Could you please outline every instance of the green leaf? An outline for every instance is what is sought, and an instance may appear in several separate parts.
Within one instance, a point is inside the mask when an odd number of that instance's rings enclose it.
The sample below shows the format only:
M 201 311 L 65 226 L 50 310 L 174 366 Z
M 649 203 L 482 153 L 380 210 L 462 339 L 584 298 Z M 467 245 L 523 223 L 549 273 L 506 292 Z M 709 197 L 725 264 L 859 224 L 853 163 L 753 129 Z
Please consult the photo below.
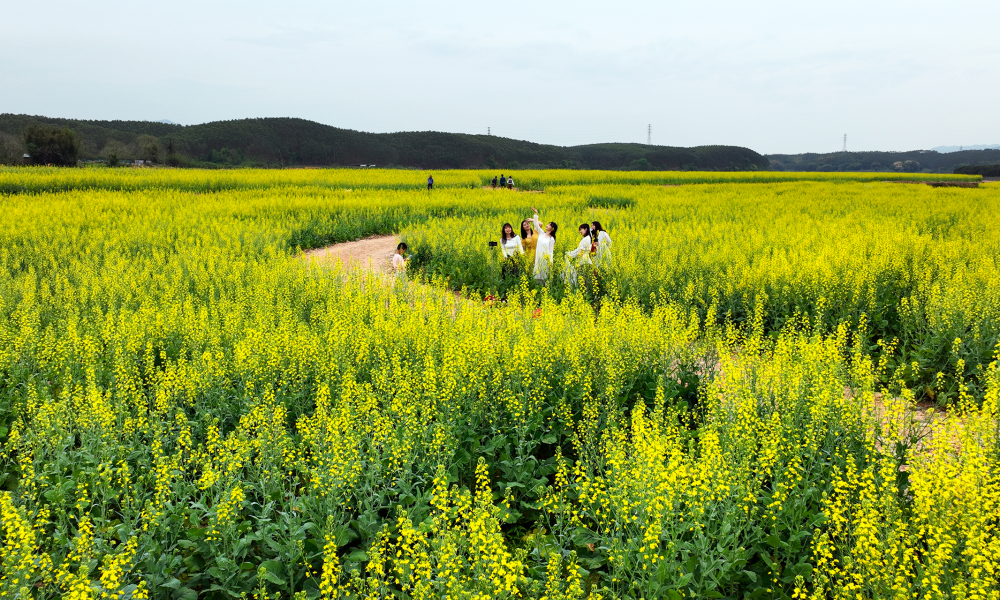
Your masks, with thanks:
M 194 590 L 190 588 L 184 588 L 175 595 L 175 600 L 197 600 L 199 594 Z
M 277 575 L 269 571 L 266 571 L 264 577 L 265 579 L 277 585 L 281 586 L 286 584 L 285 580 Z
M 345 557 L 345 562 L 363 562 L 368 560 L 367 553 L 363 550 L 358 549 L 352 552 Z
M 260 566 L 264 568 L 268 573 L 273 574 L 284 574 L 284 568 L 283 564 L 277 561 L 270 560 L 263 562 Z
M 751 571 L 744 570 L 743 572 L 752 582 L 756 583 L 757 581 L 757 575 L 755 572 Z
M 177 590 L 181 586 L 181 582 L 176 578 L 172 578 L 167 582 L 158 586 L 161 587 Z
M 542 443 L 552 445 L 556 444 L 558 441 L 558 437 L 554 434 L 548 434 L 541 439 Z

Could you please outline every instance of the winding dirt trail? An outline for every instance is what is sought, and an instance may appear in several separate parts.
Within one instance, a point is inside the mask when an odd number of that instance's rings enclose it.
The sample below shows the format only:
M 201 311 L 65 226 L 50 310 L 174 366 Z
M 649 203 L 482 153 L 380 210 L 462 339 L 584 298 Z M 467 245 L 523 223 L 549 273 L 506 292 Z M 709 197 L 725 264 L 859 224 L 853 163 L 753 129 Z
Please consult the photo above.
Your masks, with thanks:
M 355 268 L 385 274 L 392 273 L 391 258 L 395 251 L 398 240 L 394 235 L 377 235 L 355 241 L 340 243 L 304 252 L 302 256 L 305 261 L 314 260 L 318 265 L 329 264 L 337 260 L 347 269 Z

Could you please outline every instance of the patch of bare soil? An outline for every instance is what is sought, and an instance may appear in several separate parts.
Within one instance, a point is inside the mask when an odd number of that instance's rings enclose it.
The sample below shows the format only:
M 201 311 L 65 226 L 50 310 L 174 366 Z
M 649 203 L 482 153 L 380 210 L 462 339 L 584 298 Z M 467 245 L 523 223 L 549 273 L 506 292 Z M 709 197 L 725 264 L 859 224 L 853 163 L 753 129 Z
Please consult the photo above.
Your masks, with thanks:
M 336 244 L 304 252 L 302 256 L 306 261 L 313 261 L 320 265 L 328 265 L 337 260 L 346 268 L 356 268 L 384 274 L 392 273 L 391 259 L 395 251 L 398 240 L 394 235 L 370 236 L 370 237 L 355 241 Z
M 979 182 L 949 181 L 923 181 L 901 180 L 890 180 L 889 183 L 916 184 L 922 184 L 934 187 L 954 187 L 979 188 Z
M 498 187 L 494 188 L 491 186 L 482 186 L 482 190 L 501 191 L 512 191 L 522 193 L 544 193 L 544 190 L 523 190 L 516 187 L 511 189 Z

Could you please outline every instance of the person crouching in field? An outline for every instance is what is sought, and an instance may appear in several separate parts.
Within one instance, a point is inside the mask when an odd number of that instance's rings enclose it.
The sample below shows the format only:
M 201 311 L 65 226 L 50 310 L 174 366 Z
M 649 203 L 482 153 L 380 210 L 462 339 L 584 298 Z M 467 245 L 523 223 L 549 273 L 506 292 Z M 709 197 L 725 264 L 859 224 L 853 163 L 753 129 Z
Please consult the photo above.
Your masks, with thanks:
M 504 223 L 502 227 L 502 231 L 500 243 L 501 250 L 504 258 L 501 273 L 502 278 L 505 279 L 518 276 L 520 271 L 518 263 L 520 255 L 524 255 L 524 249 L 522 244 L 521 237 L 515 234 L 510 223 Z
M 555 222 L 549 222 L 543 230 L 537 209 L 533 207 L 532 209 L 534 213 L 532 220 L 537 238 L 534 261 L 534 277 L 537 283 L 545 283 L 548 279 L 553 261 L 553 256 L 556 237 L 558 226 Z
M 407 244 L 401 241 L 397 246 L 396 251 L 392 258 L 392 265 L 398 283 L 406 283 L 406 260 L 405 255 L 408 250 Z

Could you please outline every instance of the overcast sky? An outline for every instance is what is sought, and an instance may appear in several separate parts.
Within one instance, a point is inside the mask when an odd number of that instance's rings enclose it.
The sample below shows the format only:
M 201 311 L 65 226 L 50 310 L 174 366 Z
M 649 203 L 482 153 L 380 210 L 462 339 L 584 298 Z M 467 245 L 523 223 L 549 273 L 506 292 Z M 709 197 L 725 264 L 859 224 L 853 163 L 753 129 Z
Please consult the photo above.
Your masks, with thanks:
M 1000 0 L 721 2 L 444 2 L 214 1 L 108 2 L 0 0 L 0 112 L 92 119 L 171 120 L 184 124 L 252 117 L 300 117 L 340 127 L 376 132 L 426 130 L 492 134 L 563 145 L 609 141 L 645 143 L 650 123 L 654 145 L 735 144 L 766 153 L 839 151 L 845 132 L 849 150 L 909 150 L 943 145 L 1000 144 Z

